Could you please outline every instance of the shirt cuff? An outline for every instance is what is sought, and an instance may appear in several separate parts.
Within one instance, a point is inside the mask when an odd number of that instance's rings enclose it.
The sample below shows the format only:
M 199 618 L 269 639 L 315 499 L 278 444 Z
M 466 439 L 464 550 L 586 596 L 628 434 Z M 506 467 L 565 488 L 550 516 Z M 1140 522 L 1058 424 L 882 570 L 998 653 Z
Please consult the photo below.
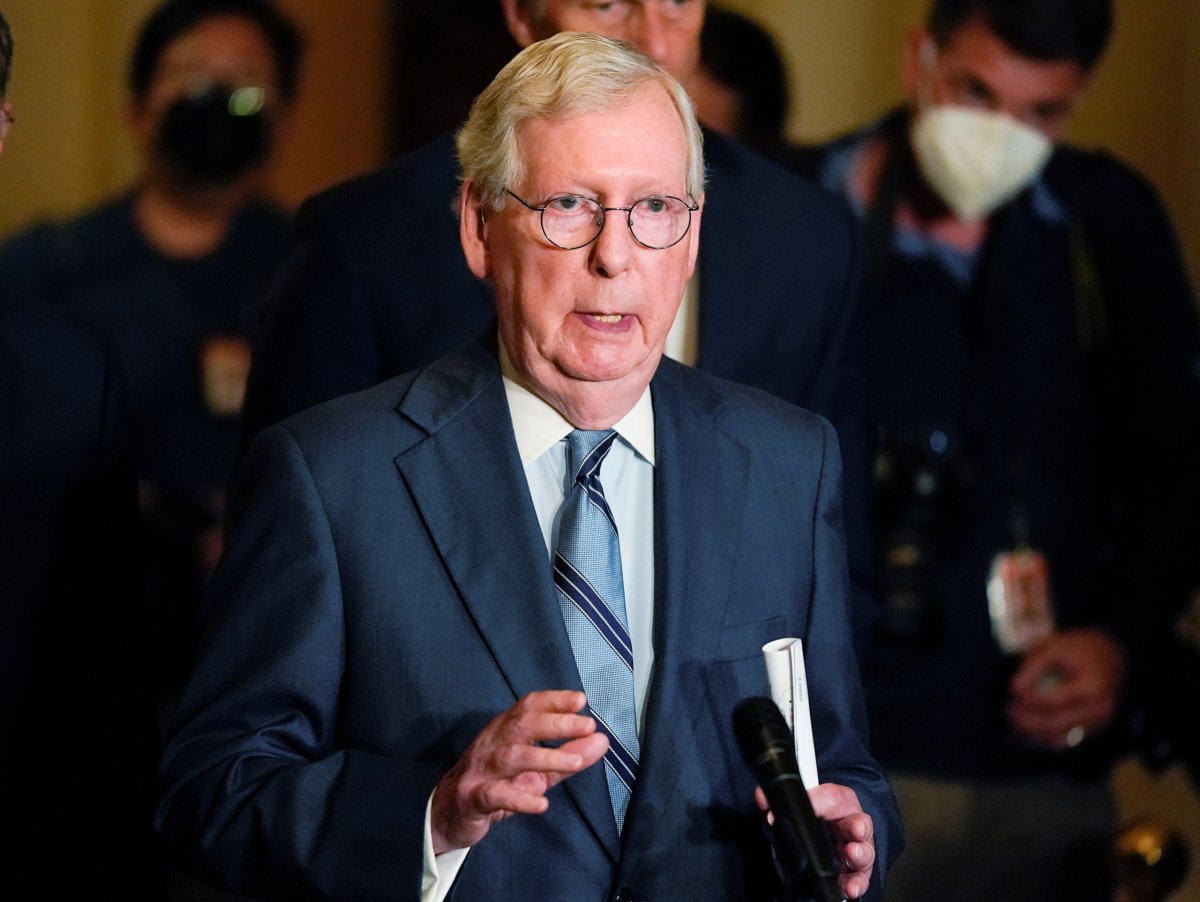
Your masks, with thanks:
M 424 829 L 424 854 L 421 898 L 421 902 L 443 902 L 453 884 L 458 872 L 469 852 L 469 848 L 451 850 L 435 856 L 432 839 L 431 812 L 433 794 L 431 793 L 426 806 Z

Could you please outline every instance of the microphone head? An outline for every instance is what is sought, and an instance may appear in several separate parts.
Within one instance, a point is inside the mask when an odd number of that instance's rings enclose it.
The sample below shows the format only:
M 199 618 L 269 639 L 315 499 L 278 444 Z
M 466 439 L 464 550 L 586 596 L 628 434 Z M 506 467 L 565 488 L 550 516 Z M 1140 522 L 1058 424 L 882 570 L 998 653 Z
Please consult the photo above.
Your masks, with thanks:
M 782 774 L 798 774 L 799 769 L 795 754 L 793 736 L 778 706 L 770 698 L 759 696 L 744 699 L 735 706 L 732 717 L 735 735 L 743 755 L 758 779 L 765 784 L 771 782 Z

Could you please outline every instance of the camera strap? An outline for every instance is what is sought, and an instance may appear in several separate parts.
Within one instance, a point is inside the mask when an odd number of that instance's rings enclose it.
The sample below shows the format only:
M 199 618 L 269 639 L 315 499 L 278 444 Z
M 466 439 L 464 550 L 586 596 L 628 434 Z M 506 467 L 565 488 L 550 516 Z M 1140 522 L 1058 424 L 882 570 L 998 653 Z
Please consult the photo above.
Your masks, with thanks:
M 1022 344 L 1016 312 L 1011 305 L 1015 286 L 1008 269 L 1015 264 L 1003 250 L 1014 245 L 1008 230 L 1022 226 L 1014 201 L 992 214 L 986 236 L 978 252 L 974 276 L 963 300 L 963 326 L 985 360 L 997 390 L 994 394 L 1004 466 L 1000 476 L 1001 488 L 1009 506 L 1008 527 L 1013 547 L 1027 546 L 1031 538 L 1026 461 L 1026 441 L 1020 415 L 1020 359 Z M 882 287 L 892 283 L 895 221 L 901 198 L 919 176 L 906 137 L 906 118 L 900 117 L 888 124 L 888 150 L 865 221 L 865 263 L 868 310 L 877 310 L 886 300 Z M 1108 328 L 1104 300 L 1095 260 L 1078 215 L 1077 191 L 1068 190 L 1067 239 L 1070 287 L 1075 308 L 1076 342 L 1086 366 L 1104 344 Z

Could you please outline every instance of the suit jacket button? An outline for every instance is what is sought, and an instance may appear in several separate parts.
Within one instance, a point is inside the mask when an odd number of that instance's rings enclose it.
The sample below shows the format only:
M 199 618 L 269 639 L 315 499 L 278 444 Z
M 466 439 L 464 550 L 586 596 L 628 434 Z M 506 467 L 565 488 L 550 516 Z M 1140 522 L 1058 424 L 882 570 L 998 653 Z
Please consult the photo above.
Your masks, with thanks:
M 614 899 L 614 902 L 634 902 L 634 896 L 631 890 L 626 887 L 622 887 L 617 893 Z

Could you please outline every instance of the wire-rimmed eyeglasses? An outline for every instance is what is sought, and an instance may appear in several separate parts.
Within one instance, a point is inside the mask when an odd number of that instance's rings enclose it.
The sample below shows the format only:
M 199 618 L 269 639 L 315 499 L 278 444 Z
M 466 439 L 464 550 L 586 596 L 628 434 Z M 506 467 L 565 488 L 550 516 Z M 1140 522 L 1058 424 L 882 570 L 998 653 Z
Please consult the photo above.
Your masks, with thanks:
M 543 233 L 550 243 L 564 250 L 573 250 L 587 246 L 597 239 L 603 229 L 607 212 L 625 212 L 627 225 L 638 244 L 650 249 L 666 249 L 680 242 L 690 229 L 692 213 L 699 209 L 699 204 L 690 204 L 680 198 L 668 195 L 656 195 L 643 198 L 626 207 L 604 207 L 597 200 L 585 196 L 569 194 L 552 197 L 541 206 L 532 205 L 507 188 L 507 193 L 531 211 L 538 212 Z

